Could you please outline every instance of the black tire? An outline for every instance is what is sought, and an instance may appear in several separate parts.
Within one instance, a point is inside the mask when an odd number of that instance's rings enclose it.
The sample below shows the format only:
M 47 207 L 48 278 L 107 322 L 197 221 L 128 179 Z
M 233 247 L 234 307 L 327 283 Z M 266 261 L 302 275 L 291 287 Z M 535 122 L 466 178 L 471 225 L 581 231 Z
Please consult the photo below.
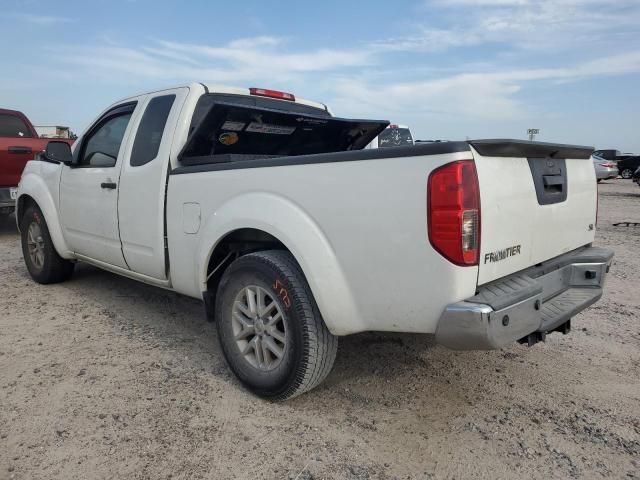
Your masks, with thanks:
M 219 340 L 226 359 L 231 369 L 241 382 L 256 395 L 273 400 L 283 400 L 291 398 L 310 390 L 322 382 L 331 370 L 336 356 L 338 340 L 329 332 L 323 320 L 301 269 L 291 254 L 285 251 L 271 250 L 245 255 L 233 262 L 225 272 L 219 284 L 216 299 L 216 321 Z M 236 298 L 248 286 L 261 288 L 280 309 L 286 334 L 286 342 L 282 356 L 273 370 L 265 371 L 250 363 L 242 352 L 234 336 L 232 317 Z
M 632 169 L 628 168 L 623 168 L 620 173 L 621 177 L 624 179 L 629 179 L 632 177 L 633 173 Z
M 59 283 L 68 280 L 72 275 L 74 268 L 74 263 L 64 259 L 58 255 L 52 242 L 46 222 L 39 207 L 35 206 L 28 207 L 20 222 L 21 238 L 22 250 L 25 263 L 31 277 L 37 282 L 43 284 Z M 29 252 L 29 230 L 32 224 L 38 225 L 40 231 L 42 254 L 42 264 L 37 266 Z

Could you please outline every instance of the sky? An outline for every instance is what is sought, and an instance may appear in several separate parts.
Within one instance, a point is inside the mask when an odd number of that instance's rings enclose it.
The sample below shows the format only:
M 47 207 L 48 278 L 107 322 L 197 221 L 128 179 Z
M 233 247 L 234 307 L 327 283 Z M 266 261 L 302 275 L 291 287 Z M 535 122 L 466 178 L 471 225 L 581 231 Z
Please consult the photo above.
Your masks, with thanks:
M 68 125 L 79 134 L 100 111 L 118 99 L 138 93 L 197 81 L 232 86 L 274 88 L 328 104 L 336 116 L 381 119 L 411 126 L 415 139 L 527 138 L 527 128 L 540 128 L 539 140 L 587 145 L 640 153 L 640 0 L 448 0 L 338 1 L 306 2 L 302 0 L 221 2 L 200 0 L 95 0 L 52 2 L 36 0 L 0 0 L 0 107 L 22 110 L 38 125 Z

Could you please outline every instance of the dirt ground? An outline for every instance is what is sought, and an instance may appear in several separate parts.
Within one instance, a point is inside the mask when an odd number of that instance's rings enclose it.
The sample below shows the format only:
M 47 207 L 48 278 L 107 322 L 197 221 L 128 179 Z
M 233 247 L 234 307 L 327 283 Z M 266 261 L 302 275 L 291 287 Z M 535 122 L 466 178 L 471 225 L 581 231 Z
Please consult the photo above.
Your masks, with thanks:
M 532 348 L 517 345 L 498 351 L 457 353 L 435 345 L 429 335 L 363 334 L 341 339 L 335 369 L 318 389 L 281 405 L 263 401 L 244 391 L 225 365 L 212 324 L 206 323 L 201 303 L 80 264 L 71 282 L 43 287 L 31 281 L 23 264 L 13 219 L 0 221 L 0 479 L 185 478 L 239 479 L 588 478 L 640 478 L 640 227 L 612 226 L 617 221 L 640 221 L 640 188 L 629 181 L 618 180 L 601 183 L 598 244 L 616 249 L 616 256 L 603 300 L 574 319 L 571 335 L 555 334 Z

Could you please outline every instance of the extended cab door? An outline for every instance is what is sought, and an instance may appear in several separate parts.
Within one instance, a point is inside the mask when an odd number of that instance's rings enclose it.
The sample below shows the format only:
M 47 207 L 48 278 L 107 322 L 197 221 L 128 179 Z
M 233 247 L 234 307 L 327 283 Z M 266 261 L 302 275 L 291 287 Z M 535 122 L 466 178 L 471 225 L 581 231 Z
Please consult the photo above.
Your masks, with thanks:
M 118 224 L 118 186 L 125 145 L 131 130 L 130 124 L 136 108 L 136 102 L 130 102 L 112 108 L 100 117 L 82 138 L 74 151 L 74 166 L 63 168 L 60 187 L 60 210 L 65 238 L 71 250 L 78 254 L 111 265 L 128 269 L 122 253 Z
M 132 271 L 162 280 L 167 278 L 168 267 L 165 256 L 165 195 L 170 153 L 173 137 L 183 103 L 188 93 L 187 87 L 150 94 L 140 101 L 141 116 L 134 122 L 131 147 L 126 153 L 121 175 L 118 207 L 122 247 L 125 260 Z

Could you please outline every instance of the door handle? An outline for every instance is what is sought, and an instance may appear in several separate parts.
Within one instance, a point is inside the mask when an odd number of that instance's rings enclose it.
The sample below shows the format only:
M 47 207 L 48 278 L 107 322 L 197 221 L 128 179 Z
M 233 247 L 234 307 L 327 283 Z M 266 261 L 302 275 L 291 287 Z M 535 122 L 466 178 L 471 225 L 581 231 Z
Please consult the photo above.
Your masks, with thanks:
M 23 146 L 9 146 L 8 149 L 8 153 L 15 154 L 30 154 L 32 153 L 32 149 L 31 147 Z
M 106 189 L 115 189 L 117 188 L 117 184 L 114 182 L 105 182 L 101 183 L 101 188 Z

